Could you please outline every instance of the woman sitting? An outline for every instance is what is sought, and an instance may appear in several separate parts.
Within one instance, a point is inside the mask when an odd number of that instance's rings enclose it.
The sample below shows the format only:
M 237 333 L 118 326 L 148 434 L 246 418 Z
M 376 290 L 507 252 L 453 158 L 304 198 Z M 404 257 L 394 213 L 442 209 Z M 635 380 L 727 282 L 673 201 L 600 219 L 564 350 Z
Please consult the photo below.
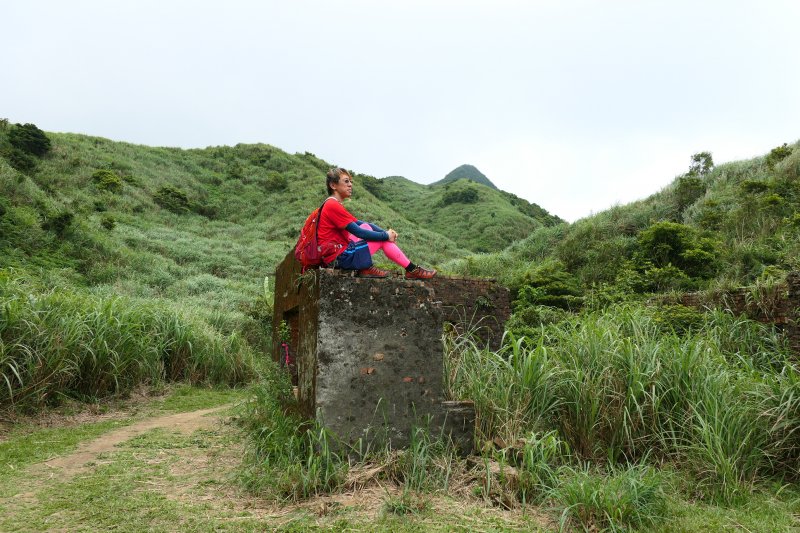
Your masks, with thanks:
M 320 212 L 318 226 L 318 243 L 323 253 L 324 266 L 358 271 L 360 276 L 371 277 L 386 277 L 389 272 L 373 267 L 371 255 L 381 249 L 389 259 L 404 268 L 406 279 L 430 279 L 436 274 L 435 270 L 426 269 L 411 262 L 396 244 L 397 232 L 392 229 L 384 230 L 376 225 L 358 220 L 344 207 L 343 201 L 352 196 L 352 176 L 343 168 L 334 168 L 327 173 L 326 186 L 329 197 L 323 204 Z

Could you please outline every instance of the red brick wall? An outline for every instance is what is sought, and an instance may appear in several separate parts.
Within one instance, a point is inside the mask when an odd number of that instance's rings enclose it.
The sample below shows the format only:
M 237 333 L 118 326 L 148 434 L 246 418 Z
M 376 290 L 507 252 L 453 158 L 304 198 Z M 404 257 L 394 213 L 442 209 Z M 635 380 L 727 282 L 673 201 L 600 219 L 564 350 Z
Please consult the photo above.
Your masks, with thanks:
M 700 308 L 722 308 L 738 315 L 744 315 L 750 318 L 764 323 L 775 324 L 782 329 L 795 353 L 800 354 L 800 285 L 800 272 L 794 272 L 787 275 L 786 282 L 771 286 L 761 285 L 714 293 L 706 292 L 685 294 L 680 297 L 677 302 L 683 305 Z

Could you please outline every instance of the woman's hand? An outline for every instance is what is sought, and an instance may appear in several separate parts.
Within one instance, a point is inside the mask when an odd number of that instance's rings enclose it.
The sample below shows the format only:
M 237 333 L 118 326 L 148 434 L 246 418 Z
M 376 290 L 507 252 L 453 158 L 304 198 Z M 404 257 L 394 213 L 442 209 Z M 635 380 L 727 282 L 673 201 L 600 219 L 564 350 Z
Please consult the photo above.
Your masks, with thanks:
M 393 242 L 392 243 L 396 242 L 398 235 L 396 231 L 392 229 L 388 229 L 387 232 L 389 236 L 389 242 Z

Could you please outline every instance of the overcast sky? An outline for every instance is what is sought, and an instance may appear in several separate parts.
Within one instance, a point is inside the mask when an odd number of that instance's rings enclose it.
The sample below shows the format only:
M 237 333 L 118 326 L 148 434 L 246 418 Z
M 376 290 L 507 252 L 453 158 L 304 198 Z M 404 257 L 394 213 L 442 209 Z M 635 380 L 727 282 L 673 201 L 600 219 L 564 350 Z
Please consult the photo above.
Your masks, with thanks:
M 401 175 L 421 183 L 434 182 L 462 163 L 474 164 L 498 186 L 571 221 L 652 194 L 688 168 L 692 152 L 711 151 L 716 163 L 762 155 L 775 146 L 800 139 L 800 1 L 611 1 L 318 1 L 26 1 L 0 0 L 0 116 L 15 122 L 33 122 L 45 130 L 83 133 L 146 145 L 191 147 L 264 142 L 292 153 L 310 151 L 332 163 L 378 177 Z

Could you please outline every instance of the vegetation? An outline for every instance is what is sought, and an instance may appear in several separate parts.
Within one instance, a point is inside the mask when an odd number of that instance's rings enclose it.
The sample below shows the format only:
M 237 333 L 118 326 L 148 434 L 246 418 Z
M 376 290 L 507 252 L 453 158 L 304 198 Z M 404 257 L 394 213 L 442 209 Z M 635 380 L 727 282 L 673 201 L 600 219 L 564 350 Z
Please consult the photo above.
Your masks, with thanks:
M 488 187 L 497 190 L 497 187 L 482 173 L 478 169 L 472 165 L 464 164 L 451 171 L 442 179 L 430 185 L 435 186 L 442 185 L 462 179 L 464 179 L 487 186 Z
M 409 257 L 449 273 L 494 277 L 512 289 L 514 311 L 502 349 L 493 352 L 468 336 L 447 338 L 448 386 L 452 399 L 472 398 L 478 413 L 478 456 L 467 461 L 422 427 L 413 430 L 409 449 L 341 449 L 327 430 L 299 419 L 287 377 L 255 355 L 269 350 L 272 314 L 269 274 L 293 246 L 302 221 L 323 199 L 322 176 L 330 165 L 308 152 L 292 155 L 265 144 L 188 150 L 143 147 L 80 135 L 44 133 L 33 125 L 0 123 L 0 406 L 11 416 L 78 400 L 91 402 L 128 393 L 140 384 L 162 388 L 168 382 L 234 385 L 255 381 L 238 417 L 250 449 L 239 477 L 252 492 L 287 502 L 341 491 L 373 479 L 399 489 L 384 499 L 382 528 L 398 530 L 396 519 L 422 524 L 437 512 L 428 502 L 433 494 L 512 509 L 532 503 L 555 511 L 548 526 L 594 530 L 703 529 L 721 515 L 750 529 L 766 522 L 775 530 L 796 526 L 800 449 L 800 368 L 777 331 L 746 319 L 674 305 L 657 305 L 659 293 L 752 285 L 753 305 L 767 311 L 785 272 L 800 269 L 800 149 L 787 143 L 758 159 L 715 166 L 709 152 L 693 154 L 688 171 L 651 197 L 567 225 L 538 206 L 456 172 L 434 186 L 355 173 L 356 196 L 348 206 L 358 217 L 398 229 Z M 135 481 L 116 466 L 45 494 L 51 515 L 70 508 L 64 494 L 127 492 Z M 97 527 L 117 527 L 110 505 L 98 510 Z M 166 438 L 156 434 L 142 440 L 145 448 Z M 145 500 L 125 501 L 143 513 Z M 85 434 L 110 430 L 101 424 Z M 145 478 L 164 474 L 155 467 Z
M 642 201 L 615 207 L 572 224 L 541 227 L 500 252 L 469 256 L 446 263 L 443 267 L 460 274 L 495 277 L 517 292 L 526 284 L 532 270 L 547 261 L 558 261 L 570 276 L 574 276 L 584 293 L 612 288 L 630 296 L 675 289 L 689 290 L 750 284 L 764 277 L 780 278 L 783 273 L 800 268 L 800 238 L 795 220 L 800 204 L 800 152 L 796 144 L 778 147 L 767 157 L 715 166 L 708 152 L 693 155 L 688 173 L 678 176 L 670 186 Z
M 129 391 L 139 383 L 160 384 L 167 380 L 232 385 L 247 382 L 255 373 L 255 360 L 251 350 L 238 334 L 224 335 L 167 305 L 121 297 L 100 297 L 73 290 L 45 290 L 25 280 L 0 273 L 0 306 L 3 310 L 0 326 L 0 405 L 29 409 L 60 403 L 65 398 L 95 399 Z
M 560 219 L 551 215 L 535 204 L 531 204 L 511 194 L 491 188 L 467 179 L 460 179 L 439 185 L 421 185 L 400 177 L 391 177 L 376 181 L 377 185 L 370 186 L 378 189 L 382 198 L 396 210 L 407 213 L 409 217 L 425 227 L 447 236 L 464 248 L 473 252 L 486 252 L 502 250 L 515 240 L 521 239 L 537 229 L 559 223 Z

